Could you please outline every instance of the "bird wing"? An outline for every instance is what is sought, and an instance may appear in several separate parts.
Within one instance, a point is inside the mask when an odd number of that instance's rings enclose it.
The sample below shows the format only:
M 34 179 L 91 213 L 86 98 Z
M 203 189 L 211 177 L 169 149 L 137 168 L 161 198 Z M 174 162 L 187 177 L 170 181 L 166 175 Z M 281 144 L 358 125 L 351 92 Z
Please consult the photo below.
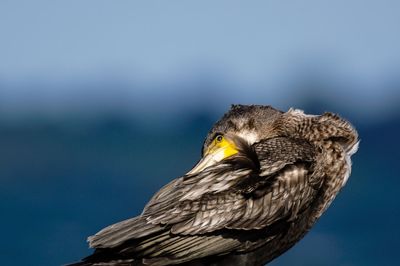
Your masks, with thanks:
M 186 234 L 191 235 L 211 232 L 221 229 L 240 229 L 245 230 L 262 229 L 280 220 L 292 220 L 303 210 L 308 207 L 314 198 L 322 181 L 322 174 L 316 177 L 313 171 L 316 161 L 316 154 L 314 146 L 305 141 L 283 137 L 277 137 L 260 142 L 254 145 L 253 149 L 259 161 L 259 167 L 258 171 L 246 167 L 234 166 L 238 169 L 232 169 L 232 165 L 222 164 L 195 177 L 201 180 L 188 179 L 187 183 L 194 183 L 190 189 L 183 194 L 174 207 L 161 213 L 150 214 L 148 221 L 157 224 L 172 224 L 171 232 L 177 234 Z M 239 164 L 245 165 L 244 161 L 239 161 Z
M 154 260 L 169 258 L 177 263 L 194 258 L 226 253 L 243 247 L 243 243 L 255 236 L 250 231 L 265 229 L 280 221 L 287 222 L 293 219 L 312 202 L 322 181 L 322 175 L 316 177 L 316 152 L 314 146 L 305 141 L 283 137 L 276 137 L 255 144 L 251 150 L 257 157 L 258 162 L 250 161 L 252 156 L 239 156 L 210 167 L 195 175 L 184 176 L 174 180 L 161 189 L 148 203 L 141 216 L 112 225 L 104 229 L 88 240 L 92 248 L 118 248 L 120 254 L 128 253 Z M 243 237 L 243 230 L 250 232 Z

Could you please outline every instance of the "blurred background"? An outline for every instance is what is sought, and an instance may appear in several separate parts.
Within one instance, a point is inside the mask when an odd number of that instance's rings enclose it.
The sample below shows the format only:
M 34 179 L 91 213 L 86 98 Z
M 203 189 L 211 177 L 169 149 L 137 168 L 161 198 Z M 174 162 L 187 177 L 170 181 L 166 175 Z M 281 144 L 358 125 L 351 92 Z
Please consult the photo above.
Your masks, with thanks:
M 350 120 L 359 130 L 361 141 L 359 152 L 353 158 L 353 175 L 331 207 L 307 236 L 291 250 L 273 262 L 272 266 L 297 265 L 357 266 L 362 265 L 398 265 L 400 210 L 398 196 L 400 181 L 396 165 L 400 157 L 398 137 L 400 133 L 400 1 L 349 0 L 345 1 L 185 1 L 4 1 L 0 1 L 0 202 L 2 238 L 0 242 L 1 265 L 59 265 L 78 260 L 89 253 L 85 238 L 107 225 L 139 214 L 153 193 L 170 180 L 190 169 L 199 158 L 203 139 L 212 125 L 234 103 L 271 105 L 282 110 L 292 107 L 304 109 L 308 113 L 335 112 Z

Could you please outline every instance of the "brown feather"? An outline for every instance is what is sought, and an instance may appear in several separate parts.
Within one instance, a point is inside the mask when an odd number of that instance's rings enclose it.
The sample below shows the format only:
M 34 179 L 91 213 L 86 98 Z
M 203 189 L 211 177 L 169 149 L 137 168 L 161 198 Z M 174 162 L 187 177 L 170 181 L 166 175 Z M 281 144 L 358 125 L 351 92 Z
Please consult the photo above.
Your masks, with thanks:
M 217 133 L 231 136 L 238 149 L 238 153 L 197 173 L 183 176 L 172 181 L 157 192 L 146 206 L 140 216 L 109 226 L 88 239 L 90 246 L 96 248 L 95 253 L 84 260 L 82 265 L 168 265 L 174 264 L 189 265 L 262 265 L 278 256 L 299 241 L 328 207 L 346 181 L 351 169 L 350 157 L 356 149 L 358 138 L 357 133 L 349 123 L 336 115 L 329 113 L 319 116 L 308 116 L 301 111 L 292 109 L 284 113 L 267 106 L 249 106 L 235 105 L 212 129 L 205 140 L 203 150 L 207 147 Z

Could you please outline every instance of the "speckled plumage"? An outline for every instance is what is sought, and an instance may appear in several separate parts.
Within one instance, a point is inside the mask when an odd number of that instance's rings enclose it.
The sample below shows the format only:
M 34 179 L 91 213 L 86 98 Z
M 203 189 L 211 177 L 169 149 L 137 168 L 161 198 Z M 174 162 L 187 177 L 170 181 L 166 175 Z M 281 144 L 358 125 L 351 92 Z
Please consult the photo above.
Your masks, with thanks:
M 291 109 L 285 113 L 268 106 L 254 106 L 234 105 L 210 131 L 204 142 L 203 153 L 217 134 L 227 135 L 239 149 L 238 153 L 197 173 L 187 174 L 172 181 L 154 195 L 140 216 L 109 226 L 88 239 L 90 246 L 96 249 L 94 253 L 76 265 L 247 265 L 263 265 L 283 253 L 303 237 L 330 204 L 345 183 L 350 172 L 351 166 L 350 156 L 356 151 L 358 143 L 357 132 L 349 123 L 336 115 L 328 113 L 318 116 L 305 115 L 302 111 Z

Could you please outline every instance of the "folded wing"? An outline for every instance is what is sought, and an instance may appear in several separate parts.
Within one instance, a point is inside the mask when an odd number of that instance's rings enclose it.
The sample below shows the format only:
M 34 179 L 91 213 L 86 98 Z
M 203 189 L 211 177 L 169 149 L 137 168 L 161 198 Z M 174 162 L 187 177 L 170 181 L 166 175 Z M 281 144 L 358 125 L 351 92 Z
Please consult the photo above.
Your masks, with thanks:
M 290 222 L 312 203 L 324 178 L 319 173 L 316 163 L 316 151 L 314 146 L 305 141 L 283 137 L 277 137 L 254 144 L 249 151 L 255 153 L 251 156 L 240 156 L 228 159 L 197 174 L 176 179 L 161 189 L 149 202 L 140 216 L 109 226 L 88 239 L 91 247 L 99 249 L 98 253 L 107 252 L 116 258 L 134 257 L 156 265 L 165 265 L 185 262 L 193 259 L 245 250 L 274 237 L 273 227 Z

